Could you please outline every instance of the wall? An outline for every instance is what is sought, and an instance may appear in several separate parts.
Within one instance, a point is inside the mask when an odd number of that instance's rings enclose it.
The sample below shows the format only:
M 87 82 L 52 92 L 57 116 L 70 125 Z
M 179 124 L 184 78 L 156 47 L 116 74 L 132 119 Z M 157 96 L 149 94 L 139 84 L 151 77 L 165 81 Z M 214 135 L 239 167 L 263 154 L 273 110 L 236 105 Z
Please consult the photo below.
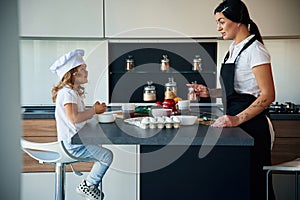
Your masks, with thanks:
M 89 82 L 86 86 L 87 95 L 86 100 L 87 105 L 91 104 L 96 100 L 108 102 L 108 53 L 107 40 L 22 40 L 20 44 L 21 50 L 21 105 L 53 105 L 51 98 L 51 88 L 58 82 L 58 78 L 49 70 L 49 66 L 62 54 L 75 48 L 81 48 L 85 49 L 86 53 L 85 57 L 88 65 L 89 75 Z M 300 105 L 300 91 L 296 86 L 300 83 L 299 79 L 300 71 L 299 65 L 300 61 L 300 56 L 297 55 L 300 45 L 300 39 L 266 39 L 265 44 L 271 55 L 274 79 L 276 88 L 276 101 L 280 102 L 291 101 Z M 218 44 L 217 67 L 218 70 L 229 45 L 231 41 L 215 40 Z
M 299 74 L 300 76 L 300 70 L 299 65 L 300 61 L 300 57 L 298 54 L 300 46 L 300 39 L 265 39 L 264 42 L 267 48 L 271 55 L 271 58 L 273 74 L 276 90 L 276 101 L 282 103 L 290 101 L 300 105 L 300 91 L 297 87 L 300 83 Z M 220 66 L 231 42 L 231 41 L 218 40 L 218 70 L 220 70 Z
M 58 83 L 59 79 L 58 76 L 52 73 L 49 68 L 54 62 L 57 59 L 65 53 L 76 48 L 80 48 L 85 50 L 85 60 L 88 66 L 87 70 L 89 71 L 89 82 L 85 86 L 87 94 L 86 103 L 91 105 L 95 100 L 106 101 L 108 92 L 107 76 L 107 41 L 101 40 L 26 40 L 22 40 L 20 44 L 21 80 L 21 101 L 22 105 L 53 105 L 51 97 L 51 90 L 54 85 Z

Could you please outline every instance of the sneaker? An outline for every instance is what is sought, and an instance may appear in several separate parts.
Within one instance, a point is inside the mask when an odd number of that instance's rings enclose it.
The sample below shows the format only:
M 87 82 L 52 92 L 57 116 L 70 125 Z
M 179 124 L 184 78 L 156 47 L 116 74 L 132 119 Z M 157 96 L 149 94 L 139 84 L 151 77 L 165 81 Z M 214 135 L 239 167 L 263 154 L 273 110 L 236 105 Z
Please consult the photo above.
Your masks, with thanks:
M 101 191 L 101 198 L 100 195 L 100 191 L 97 186 L 93 185 L 89 186 L 87 186 L 87 184 L 85 180 L 84 179 L 76 189 L 76 192 L 82 196 L 90 200 L 102 200 L 104 197 L 104 195 Z

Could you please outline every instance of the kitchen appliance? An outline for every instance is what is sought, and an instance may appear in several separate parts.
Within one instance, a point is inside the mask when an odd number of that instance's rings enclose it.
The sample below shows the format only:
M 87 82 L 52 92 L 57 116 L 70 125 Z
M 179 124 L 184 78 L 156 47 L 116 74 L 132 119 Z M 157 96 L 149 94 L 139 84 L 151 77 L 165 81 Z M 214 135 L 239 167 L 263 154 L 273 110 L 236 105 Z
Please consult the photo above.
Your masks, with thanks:
M 268 111 L 269 114 L 300 114 L 299 107 L 300 109 L 300 106 L 295 104 L 291 102 L 280 103 L 276 102 L 274 103 L 273 103 L 269 106 Z

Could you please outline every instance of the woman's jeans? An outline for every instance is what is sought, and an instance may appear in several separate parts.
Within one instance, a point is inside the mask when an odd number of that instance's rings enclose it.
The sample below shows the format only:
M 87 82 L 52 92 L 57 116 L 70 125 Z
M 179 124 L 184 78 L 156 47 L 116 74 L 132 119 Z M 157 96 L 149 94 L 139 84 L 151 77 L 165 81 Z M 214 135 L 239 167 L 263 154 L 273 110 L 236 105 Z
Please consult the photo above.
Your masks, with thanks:
M 94 145 L 87 145 L 85 146 L 83 145 L 75 148 L 69 149 L 67 150 L 74 156 L 80 158 L 90 158 L 95 159 L 95 162 L 89 174 L 86 179 L 86 180 L 94 185 L 98 186 L 107 170 L 111 164 L 113 159 L 113 154 L 110 150 L 100 146 Z

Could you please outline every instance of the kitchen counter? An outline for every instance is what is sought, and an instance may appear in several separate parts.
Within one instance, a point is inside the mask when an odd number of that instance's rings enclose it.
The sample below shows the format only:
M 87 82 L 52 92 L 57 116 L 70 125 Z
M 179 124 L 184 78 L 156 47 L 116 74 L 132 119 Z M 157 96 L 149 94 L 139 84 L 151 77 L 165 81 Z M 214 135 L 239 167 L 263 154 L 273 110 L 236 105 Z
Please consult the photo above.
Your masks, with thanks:
M 131 124 L 124 123 L 122 119 L 117 119 L 115 123 L 99 124 L 96 118 L 92 118 L 72 139 L 72 144 L 98 144 L 135 145 L 139 145 L 139 168 L 138 172 L 140 177 L 140 200 L 156 199 L 159 200 L 171 199 L 175 200 L 188 199 L 192 200 L 203 199 L 211 200 L 216 199 L 249 200 L 250 192 L 250 151 L 253 145 L 253 138 L 239 128 L 214 128 L 200 124 L 189 126 L 182 126 L 178 129 L 174 128 L 152 129 L 142 129 Z M 214 191 L 219 191 L 216 193 L 212 192 L 212 187 Z
M 55 119 L 55 106 L 23 106 L 22 108 L 23 110 L 22 115 L 22 119 Z
M 300 113 L 298 114 L 280 113 L 282 114 L 269 114 L 271 120 L 300 120 Z
M 21 108 L 23 109 L 22 116 L 23 119 L 54 119 L 55 117 L 55 106 L 25 106 Z M 277 114 L 269 114 L 270 119 L 273 120 L 300 120 L 300 113 L 296 114 L 283 113 L 279 114 L 275 113 Z M 210 107 L 214 107 L 219 108 L 220 106 L 218 105 L 206 103 L 202 103 L 200 104 L 196 104 L 201 108 L 199 109 L 204 108 L 208 109 Z M 115 105 L 111 106 L 113 107 L 118 107 L 121 105 L 117 104 Z M 220 110 L 219 115 L 221 115 L 221 111 Z
M 72 143 L 75 144 L 129 144 L 152 145 L 206 145 L 251 146 L 253 145 L 253 138 L 241 129 L 237 127 L 233 128 L 227 128 L 221 129 L 203 125 L 182 126 L 178 129 L 174 128 L 166 129 L 168 128 L 158 129 L 142 129 L 136 126 L 124 123 L 122 119 L 117 119 L 115 123 L 101 124 L 94 118 L 72 138 Z

